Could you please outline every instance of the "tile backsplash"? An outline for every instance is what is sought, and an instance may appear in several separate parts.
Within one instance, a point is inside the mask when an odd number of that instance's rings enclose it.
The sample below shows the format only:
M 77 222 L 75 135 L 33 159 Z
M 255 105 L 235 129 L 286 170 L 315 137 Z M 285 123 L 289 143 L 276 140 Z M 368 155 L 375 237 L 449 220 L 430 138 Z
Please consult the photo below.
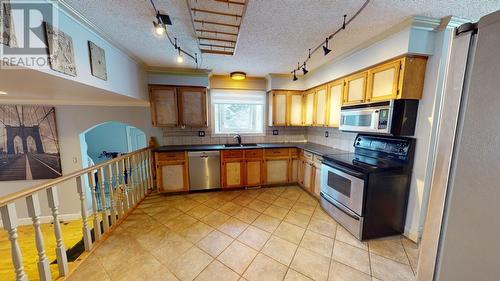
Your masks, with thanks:
M 232 135 L 226 136 L 213 135 L 209 128 L 202 128 L 198 129 L 194 128 L 188 128 L 184 129 L 180 128 L 163 128 L 163 145 L 178 145 L 201 144 L 217 144 L 236 143 Z M 247 143 L 261 143 L 284 142 L 302 142 L 306 141 L 307 128 L 302 127 L 266 127 L 265 136 L 242 136 L 242 142 Z M 198 135 L 199 130 L 205 130 L 205 137 L 199 137 Z M 278 130 L 278 135 L 273 135 L 273 130 Z
M 347 151 L 353 151 L 353 145 L 356 134 L 342 132 L 337 129 L 333 128 L 305 127 L 266 127 L 265 136 L 242 136 L 242 142 L 247 143 L 261 143 L 284 142 L 300 142 L 307 141 Z M 163 128 L 163 144 L 168 145 L 210 144 L 217 144 L 234 143 L 235 141 L 232 136 L 223 136 L 213 135 L 209 128 L 203 128 L 199 129 L 193 128 Z M 205 130 L 205 137 L 198 137 L 198 130 Z M 278 130 L 279 135 L 273 135 L 273 130 Z M 325 132 L 328 132 L 328 137 L 325 137 Z
M 311 142 L 343 150 L 350 151 L 354 151 L 353 143 L 357 134 L 353 133 L 342 132 L 335 128 L 308 127 L 306 137 L 308 142 Z M 325 137 L 325 132 L 328 132 L 328 137 Z

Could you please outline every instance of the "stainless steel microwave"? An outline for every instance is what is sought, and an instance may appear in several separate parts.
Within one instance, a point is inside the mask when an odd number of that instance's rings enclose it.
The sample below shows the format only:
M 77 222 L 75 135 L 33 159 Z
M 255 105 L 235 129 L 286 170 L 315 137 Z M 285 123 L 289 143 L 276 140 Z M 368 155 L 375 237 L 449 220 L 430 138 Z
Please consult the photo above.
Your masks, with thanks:
M 390 101 L 380 102 L 348 106 L 343 106 L 341 110 L 340 131 L 363 132 L 391 135 L 412 136 L 415 130 L 418 108 L 418 100 L 392 100 Z

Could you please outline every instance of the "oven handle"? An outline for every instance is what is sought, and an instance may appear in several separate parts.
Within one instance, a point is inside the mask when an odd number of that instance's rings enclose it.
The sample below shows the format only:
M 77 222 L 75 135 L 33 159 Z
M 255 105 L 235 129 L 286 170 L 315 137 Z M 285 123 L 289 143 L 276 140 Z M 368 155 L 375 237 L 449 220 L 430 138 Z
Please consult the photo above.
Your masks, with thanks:
M 365 178 L 365 174 L 347 168 L 329 161 L 323 161 L 322 163 L 328 166 L 350 175 L 358 178 L 363 179 Z
M 328 195 L 323 193 L 324 192 L 320 192 L 320 196 L 333 205 L 339 209 L 347 215 L 353 219 L 354 219 L 358 221 L 360 220 L 359 216 L 354 213 L 354 212 L 350 210 L 346 207 L 339 203 L 335 203 L 336 200 L 335 200 Z

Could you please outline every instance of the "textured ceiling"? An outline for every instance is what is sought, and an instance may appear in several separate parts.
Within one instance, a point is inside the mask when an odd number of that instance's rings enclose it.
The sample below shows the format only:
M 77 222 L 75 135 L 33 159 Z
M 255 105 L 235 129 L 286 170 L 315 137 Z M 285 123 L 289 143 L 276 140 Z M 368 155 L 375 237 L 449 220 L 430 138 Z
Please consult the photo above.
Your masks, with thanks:
M 307 56 L 307 50 L 317 45 L 341 25 L 343 14 L 352 15 L 362 4 L 365 0 L 247 0 L 248 4 L 241 28 L 235 55 L 227 56 L 203 54 L 200 68 L 209 69 L 216 74 L 226 74 L 232 71 L 244 71 L 253 76 L 263 76 L 269 73 L 288 73 L 301 60 Z M 155 37 L 152 22 L 154 15 L 150 2 L 145 0 L 64 0 L 70 5 L 122 46 L 148 66 L 176 68 L 196 68 L 194 62 L 186 61 L 182 66 L 175 62 L 176 53 L 164 38 Z M 347 52 L 354 47 L 414 15 L 419 15 L 439 18 L 450 15 L 454 15 L 475 21 L 484 15 L 500 9 L 500 0 L 450 0 L 446 1 L 426 0 L 372 0 L 358 18 L 349 25 L 345 32 L 341 32 L 330 45 L 334 51 L 325 58 L 318 52 L 307 66 L 313 69 L 328 61 Z M 182 48 L 192 53 L 199 52 L 186 0 L 154 0 L 160 11 L 168 13 L 172 19 L 173 25 L 169 27 L 169 34 L 177 38 Z M 188 0 L 214 2 L 214 0 Z

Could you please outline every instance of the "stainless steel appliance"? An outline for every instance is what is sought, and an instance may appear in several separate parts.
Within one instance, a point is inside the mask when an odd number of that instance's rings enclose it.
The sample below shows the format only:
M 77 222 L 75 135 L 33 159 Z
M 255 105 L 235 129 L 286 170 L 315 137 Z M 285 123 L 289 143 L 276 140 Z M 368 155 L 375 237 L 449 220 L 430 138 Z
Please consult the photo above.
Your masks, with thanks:
M 390 100 L 392 101 L 379 102 L 359 105 L 345 106 L 341 107 L 341 119 L 340 130 L 344 131 L 361 132 L 365 132 L 381 134 L 410 136 L 414 134 L 418 108 L 418 100 Z
M 188 152 L 189 164 L 189 176 L 190 190 L 201 190 L 216 189 L 220 188 L 220 151 L 198 151 L 196 152 Z
M 335 219 L 360 240 L 380 237 L 402 233 L 404 226 L 413 158 L 415 140 L 411 138 L 358 134 L 354 143 L 355 153 L 333 154 L 324 156 L 321 171 L 321 187 L 320 198 L 321 206 Z

